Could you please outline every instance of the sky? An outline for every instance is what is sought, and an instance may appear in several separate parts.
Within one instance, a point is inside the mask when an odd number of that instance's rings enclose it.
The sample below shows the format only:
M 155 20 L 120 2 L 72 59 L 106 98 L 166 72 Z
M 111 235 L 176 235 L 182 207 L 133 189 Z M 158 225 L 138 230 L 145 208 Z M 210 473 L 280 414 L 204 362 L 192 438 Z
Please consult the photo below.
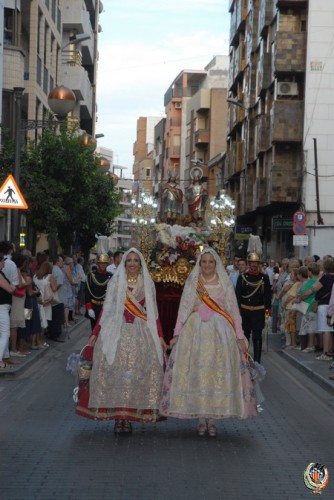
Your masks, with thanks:
M 164 95 L 173 81 L 182 70 L 203 70 L 215 55 L 227 55 L 230 17 L 228 10 L 229 0 L 103 0 L 104 9 L 99 19 L 102 31 L 99 35 L 99 55 L 97 89 L 97 134 L 104 134 L 103 138 L 98 140 L 98 145 L 111 149 L 114 153 L 114 163 L 126 167 L 123 177 L 131 178 L 133 161 L 133 144 L 136 139 L 136 131 L 137 119 L 142 116 L 153 116 L 164 117 Z

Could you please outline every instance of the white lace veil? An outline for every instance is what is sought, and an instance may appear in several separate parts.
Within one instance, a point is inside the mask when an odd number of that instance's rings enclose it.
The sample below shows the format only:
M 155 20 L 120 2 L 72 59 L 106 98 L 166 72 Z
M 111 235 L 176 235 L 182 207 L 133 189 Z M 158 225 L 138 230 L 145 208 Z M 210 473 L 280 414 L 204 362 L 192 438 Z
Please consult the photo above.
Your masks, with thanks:
M 158 317 L 158 312 L 156 302 L 156 292 L 154 283 L 148 271 L 143 255 L 135 248 L 130 248 L 124 255 L 112 278 L 109 282 L 100 321 L 101 329 L 100 335 L 102 340 L 102 348 L 109 365 L 113 363 L 121 333 L 121 328 L 123 320 L 124 309 L 127 287 L 127 276 L 125 266 L 126 260 L 129 253 L 135 253 L 139 256 L 141 263 L 141 268 L 145 297 L 145 303 L 147 315 L 147 326 L 153 338 L 160 363 L 163 364 L 163 359 L 162 350 L 158 334 L 156 321 Z
M 201 256 L 206 253 L 210 253 L 215 258 L 216 264 L 216 271 L 220 282 L 224 290 L 224 308 L 234 319 L 235 315 L 239 315 L 238 308 L 235 294 L 233 286 L 221 260 L 219 256 L 213 248 L 209 247 L 205 247 L 198 257 L 195 265 L 185 284 L 182 295 L 179 308 L 178 319 L 183 325 L 185 323 L 193 309 L 196 297 L 197 284 L 200 273 L 200 264 Z

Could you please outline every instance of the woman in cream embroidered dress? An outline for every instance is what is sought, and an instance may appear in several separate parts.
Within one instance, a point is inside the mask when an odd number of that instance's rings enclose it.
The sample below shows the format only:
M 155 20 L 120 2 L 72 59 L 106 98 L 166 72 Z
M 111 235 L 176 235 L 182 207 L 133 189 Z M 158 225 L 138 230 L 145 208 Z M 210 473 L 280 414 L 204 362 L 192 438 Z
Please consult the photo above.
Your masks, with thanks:
M 184 419 L 199 418 L 197 433 L 202 436 L 207 433 L 211 436 L 215 436 L 217 431 L 215 423 L 217 419 L 234 418 L 243 419 L 257 415 L 257 408 L 255 392 L 246 360 L 247 350 L 247 341 L 244 336 L 238 307 L 233 287 L 217 253 L 211 248 L 207 248 L 199 257 L 193 271 L 188 278 L 183 291 L 173 338 L 169 344 L 173 349 L 167 367 L 164 380 L 163 395 L 160 410 L 162 415 Z
M 101 317 L 93 331 L 88 344 L 94 347 L 92 371 L 89 382 L 89 398 L 86 404 L 79 390 L 79 400 L 76 411 L 80 415 L 95 419 L 104 420 L 116 419 L 114 432 L 132 432 L 130 421 L 147 422 L 155 422 L 161 420 L 159 409 L 163 377 L 163 351 L 166 347 L 158 316 L 155 294 L 155 286 L 149 274 L 142 254 L 133 248 L 126 253 L 109 283 Z

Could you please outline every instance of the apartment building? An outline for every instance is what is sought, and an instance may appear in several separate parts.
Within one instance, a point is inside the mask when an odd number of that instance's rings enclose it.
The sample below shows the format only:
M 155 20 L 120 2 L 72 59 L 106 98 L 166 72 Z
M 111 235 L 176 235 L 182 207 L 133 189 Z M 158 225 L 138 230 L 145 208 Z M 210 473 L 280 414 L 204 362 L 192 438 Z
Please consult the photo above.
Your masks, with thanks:
M 216 55 L 203 70 L 182 70 L 173 81 L 164 96 L 164 102 L 166 117 L 163 123 L 163 137 L 161 123 L 156 131 L 155 150 L 157 180 L 167 181 L 169 172 L 175 172 L 183 191 L 191 184 L 190 170 L 196 164 L 202 168 L 204 181 L 208 182 L 209 195 L 215 196 L 222 187 L 221 164 L 214 162 L 209 163 L 212 158 L 223 155 L 226 149 L 226 107 L 229 57 Z M 183 213 L 187 214 L 187 206 L 184 202 Z
M 184 172 L 183 176 L 185 180 L 186 186 L 190 183 L 190 169 L 194 166 L 195 162 L 202 168 L 204 176 L 207 180 L 208 190 L 210 196 L 216 196 L 223 186 L 223 180 L 221 174 L 221 164 L 212 161 L 214 158 L 221 157 L 226 150 L 226 125 L 227 103 L 227 95 L 229 60 L 228 56 L 219 55 L 214 57 L 205 68 L 206 74 L 198 90 L 189 100 L 186 104 L 186 123 L 187 127 L 185 143 L 185 155 Z
M 103 7 L 102 3 L 98 0 L 3 0 L 0 5 L 3 24 L 1 49 L 3 53 L 0 63 L 3 76 L 1 80 L 2 100 L 1 123 L 14 134 L 16 107 L 20 101 L 21 129 L 21 142 L 25 142 L 27 138 L 36 139 L 41 132 L 45 121 L 50 111 L 48 97 L 51 90 L 62 85 L 73 91 L 76 97 L 75 107 L 67 117 L 76 123 L 83 132 L 95 136 L 96 106 L 97 42 L 99 29 L 98 19 Z M 4 226 L 4 220 L 0 221 L 0 225 Z
M 136 140 L 133 145 L 134 164 L 133 165 L 133 177 L 139 187 L 140 191 L 143 191 L 153 195 L 153 184 L 152 184 L 154 169 L 154 160 L 153 156 L 154 142 L 154 131 L 155 125 L 162 119 L 159 117 L 149 116 L 151 117 L 139 117 L 137 121 L 136 134 Z
M 334 30 L 332 21 L 334 6 L 330 0 L 322 2 L 301 0 L 230 0 L 229 9 L 231 15 L 230 34 L 230 60 L 227 134 L 228 138 L 227 157 L 224 173 L 230 195 L 235 199 L 237 207 L 237 231 L 242 232 L 245 227 L 252 228 L 253 233 L 260 235 L 266 256 L 283 257 L 292 253 L 299 255 L 314 253 L 321 255 L 327 253 L 334 220 L 333 185 L 330 176 L 330 159 L 332 151 L 334 125 L 330 110 L 333 110 L 334 94 L 330 89 L 334 74 L 333 55 L 327 45 L 333 37 Z M 308 226 L 312 227 L 302 245 L 293 238 L 293 214 L 298 210 L 306 213 Z M 319 193 L 316 192 L 312 138 L 317 138 L 319 157 Z M 323 204 L 322 222 L 316 207 L 319 201 Z
M 120 206 L 122 210 L 120 214 L 115 219 L 113 223 L 113 231 L 109 238 L 110 242 L 110 250 L 114 252 L 121 249 L 125 251 L 129 249 L 132 245 L 132 235 L 131 220 L 132 216 L 131 214 L 132 206 L 131 202 L 133 194 L 133 180 L 124 177 L 124 171 L 128 168 L 115 164 L 113 166 L 113 174 L 118 178 L 116 188 L 120 196 Z
M 96 116 L 96 98 L 95 94 L 96 80 L 98 17 L 103 8 L 102 3 L 96 0 L 32 0 L 28 1 L 12 0 L 4 0 L 3 59 L 2 116 L 2 124 L 13 130 L 14 120 L 14 87 L 23 88 L 22 111 L 22 118 L 30 121 L 35 134 L 49 110 L 48 99 L 49 92 L 58 85 L 64 85 L 74 91 L 77 99 L 76 106 L 72 113 L 72 118 L 77 121 L 82 130 L 94 135 Z

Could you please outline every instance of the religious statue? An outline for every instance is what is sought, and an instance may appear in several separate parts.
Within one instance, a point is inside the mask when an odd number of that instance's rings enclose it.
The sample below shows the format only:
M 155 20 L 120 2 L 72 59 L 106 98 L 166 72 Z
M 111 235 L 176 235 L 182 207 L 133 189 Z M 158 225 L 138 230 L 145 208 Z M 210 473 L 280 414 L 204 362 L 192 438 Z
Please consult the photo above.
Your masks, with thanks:
M 182 212 L 182 207 L 183 195 L 182 191 L 177 183 L 176 173 L 172 172 L 168 172 L 168 182 L 163 185 L 162 190 L 162 194 L 161 219 L 165 222 L 172 225 L 176 223 L 178 217 Z
M 208 193 L 205 184 L 200 182 L 204 173 L 201 168 L 196 166 L 190 170 L 190 177 L 192 178 L 192 182 L 186 190 L 185 195 L 186 201 L 187 199 L 189 213 L 191 217 L 191 222 L 197 224 L 201 223 L 204 219 L 205 210 L 208 198 Z

